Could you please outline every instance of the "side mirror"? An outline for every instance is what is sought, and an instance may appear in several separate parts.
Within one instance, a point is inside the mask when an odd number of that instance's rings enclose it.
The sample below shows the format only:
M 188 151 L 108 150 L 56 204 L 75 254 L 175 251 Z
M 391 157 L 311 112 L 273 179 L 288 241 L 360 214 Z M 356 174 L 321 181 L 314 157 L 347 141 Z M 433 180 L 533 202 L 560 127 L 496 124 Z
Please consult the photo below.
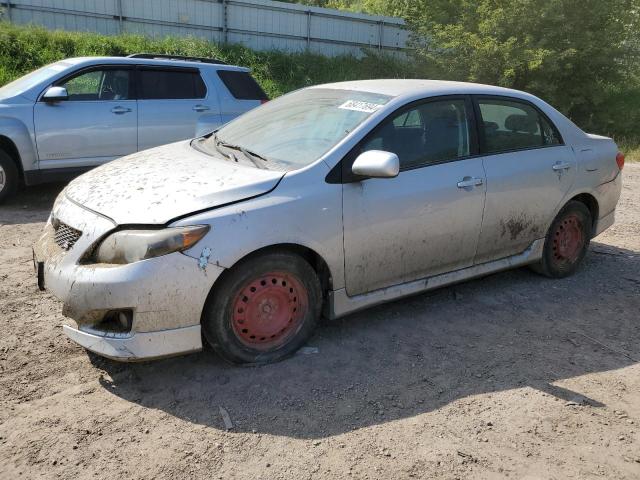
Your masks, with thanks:
M 399 157 L 394 153 L 377 150 L 372 150 L 361 153 L 355 160 L 352 166 L 352 172 L 356 175 L 373 178 L 391 178 L 396 177 L 399 173 Z
M 68 100 L 68 93 L 66 88 L 58 86 L 52 86 L 47 89 L 42 98 L 46 102 L 55 102 L 59 101 Z

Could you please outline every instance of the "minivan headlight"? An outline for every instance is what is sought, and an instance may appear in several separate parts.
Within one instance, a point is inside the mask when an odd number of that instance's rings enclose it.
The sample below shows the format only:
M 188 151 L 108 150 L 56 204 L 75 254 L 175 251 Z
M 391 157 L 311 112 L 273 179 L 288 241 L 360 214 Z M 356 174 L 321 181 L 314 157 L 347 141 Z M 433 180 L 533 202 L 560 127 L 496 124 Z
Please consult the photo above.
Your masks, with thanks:
M 125 264 L 186 250 L 196 244 L 209 230 L 209 226 L 202 225 L 183 227 L 173 227 L 155 230 L 142 230 L 134 229 L 117 231 L 107 236 L 96 248 L 93 257 L 93 261 L 98 263 L 119 264 Z

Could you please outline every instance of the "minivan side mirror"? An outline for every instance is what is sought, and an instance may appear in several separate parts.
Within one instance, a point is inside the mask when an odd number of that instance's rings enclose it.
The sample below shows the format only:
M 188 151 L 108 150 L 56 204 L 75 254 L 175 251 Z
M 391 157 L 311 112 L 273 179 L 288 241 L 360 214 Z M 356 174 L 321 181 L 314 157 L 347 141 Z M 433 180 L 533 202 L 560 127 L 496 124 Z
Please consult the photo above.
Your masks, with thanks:
M 399 172 L 399 158 L 395 153 L 378 150 L 371 150 L 362 153 L 356 158 L 352 166 L 352 171 L 355 175 L 373 178 L 392 178 L 398 176 Z
M 42 97 L 45 102 L 55 102 L 59 101 L 68 100 L 68 93 L 66 88 L 58 86 L 50 86 L 46 91 Z

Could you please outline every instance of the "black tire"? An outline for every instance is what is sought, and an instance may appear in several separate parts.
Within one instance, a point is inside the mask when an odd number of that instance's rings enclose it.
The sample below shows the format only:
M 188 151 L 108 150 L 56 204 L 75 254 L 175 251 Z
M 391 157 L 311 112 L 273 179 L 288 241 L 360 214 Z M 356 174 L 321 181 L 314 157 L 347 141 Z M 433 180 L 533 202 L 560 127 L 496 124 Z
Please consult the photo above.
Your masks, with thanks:
M 202 315 L 202 329 L 205 339 L 222 358 L 234 364 L 265 364 L 280 360 L 295 353 L 311 336 L 318 323 L 322 306 L 322 293 L 320 281 L 309 263 L 297 255 L 285 251 L 268 253 L 250 258 L 233 267 L 217 282 L 209 296 Z M 262 329 L 259 338 L 247 337 L 253 332 L 242 327 Z M 291 315 L 288 325 L 280 332 L 281 323 Z M 246 313 L 236 313 L 242 311 L 240 307 L 246 306 Z M 263 332 L 277 327 L 275 332 Z
M 546 236 L 542 259 L 530 267 L 536 272 L 551 278 L 562 278 L 571 275 L 578 269 L 586 254 L 591 239 L 592 219 L 590 211 L 583 203 L 576 201 L 571 201 L 566 204 L 553 221 Z
M 0 204 L 16 192 L 19 182 L 19 173 L 16 165 L 12 158 L 4 151 L 0 149 L 0 166 L 2 169 L 0 172 Z

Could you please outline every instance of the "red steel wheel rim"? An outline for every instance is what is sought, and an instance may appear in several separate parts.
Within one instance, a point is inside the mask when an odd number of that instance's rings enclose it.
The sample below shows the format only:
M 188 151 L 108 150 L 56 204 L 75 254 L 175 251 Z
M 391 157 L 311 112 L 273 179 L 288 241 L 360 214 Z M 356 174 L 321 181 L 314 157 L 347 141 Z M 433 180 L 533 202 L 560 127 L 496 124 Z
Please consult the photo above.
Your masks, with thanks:
M 306 288 L 296 276 L 287 272 L 271 272 L 253 279 L 243 286 L 233 300 L 232 323 L 233 330 L 237 338 L 245 345 L 255 349 L 268 350 L 285 344 L 288 339 L 299 330 L 308 308 L 308 294 Z
M 560 263 L 574 263 L 578 258 L 584 245 L 584 235 L 581 221 L 577 215 L 572 214 L 565 217 L 556 228 L 553 235 L 553 256 L 556 261 Z

